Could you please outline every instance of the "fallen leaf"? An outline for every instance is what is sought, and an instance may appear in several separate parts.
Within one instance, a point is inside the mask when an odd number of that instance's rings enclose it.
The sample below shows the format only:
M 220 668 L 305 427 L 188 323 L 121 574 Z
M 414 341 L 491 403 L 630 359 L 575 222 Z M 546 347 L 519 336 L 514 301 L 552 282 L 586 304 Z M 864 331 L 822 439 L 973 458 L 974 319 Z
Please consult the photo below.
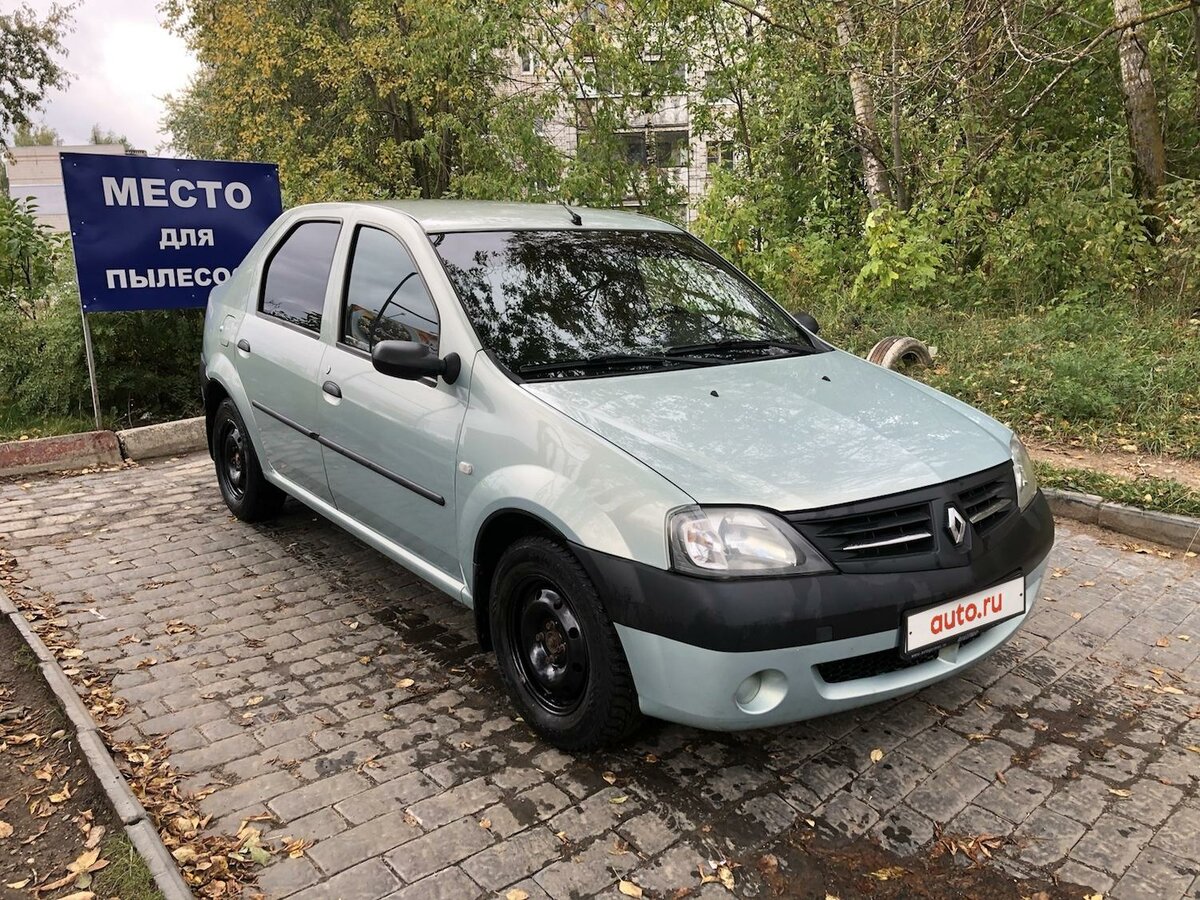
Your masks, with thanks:
M 96 826 L 92 826 L 89 831 L 85 843 L 85 849 L 92 849 L 99 845 L 106 832 L 106 827 L 101 825 Z
M 872 763 L 876 763 L 883 759 L 884 754 L 883 750 L 879 748 L 875 748 L 870 751 L 870 758 Z
M 870 877 L 880 881 L 886 881 L 900 877 L 907 874 L 907 870 L 898 866 L 891 866 L 874 871 L 870 873 Z
M 35 779 L 46 782 L 49 782 L 53 780 L 53 771 L 49 765 L 46 765 L 36 770 L 33 774 Z
M 70 648 L 62 651 L 61 656 L 64 658 L 71 659 L 83 657 L 83 650 L 76 648 Z
M 23 888 L 29 883 L 31 879 L 27 878 L 22 880 L 14 882 L 6 883 L 6 886 L 15 890 L 19 890 Z
M 1164 636 L 1159 638 L 1156 642 L 1156 647 L 1164 648 L 1169 647 L 1170 641 L 1168 637 Z
M 413 687 L 415 684 L 415 679 L 405 677 L 396 682 L 396 687 L 399 689 L 407 689 Z
M 720 882 L 727 890 L 732 892 L 735 886 L 733 874 L 729 866 L 720 865 L 717 870 L 718 878 Z
M 626 880 L 621 880 L 618 885 L 618 889 L 620 893 L 626 896 L 638 898 L 643 897 L 643 891 L 641 887 L 630 881 Z
M 1003 772 L 997 769 L 996 774 L 996 779 L 1002 786 L 1007 784 L 1006 778 Z
M 4 820 L 0 820 L 0 839 L 7 838 L 13 834 L 13 826 Z
M 48 797 L 52 803 L 62 803 L 71 798 L 71 793 L 69 785 L 64 784 L 61 791 L 52 794 Z
M 1186 748 L 1187 751 L 1195 753 L 1200 754 L 1200 746 L 1196 745 L 1188 745 Z
M 617 797 L 610 797 L 608 802 L 611 804 L 625 804 L 628 800 L 628 796 L 619 796 Z
M 612 771 L 607 771 L 602 774 L 602 778 L 609 784 L 612 785 L 616 783 L 617 777 Z
M 479 826 L 484 829 L 490 829 L 492 825 L 491 819 L 485 818 L 479 820 Z
M 1126 798 L 1132 796 L 1132 791 L 1125 789 L 1108 788 L 1109 794 L 1122 798 Z
M 91 866 L 97 862 L 99 858 L 100 850 L 94 848 L 83 853 L 72 863 L 68 865 L 67 869 L 74 874 L 81 874 L 89 870 Z
M 654 764 L 659 761 L 658 757 L 652 753 L 647 753 L 644 757 L 644 761 L 650 764 Z
M 261 695 L 256 695 L 247 699 L 244 705 L 246 707 L 252 707 L 261 704 L 265 698 Z
M 512 888 L 505 893 L 505 900 L 529 900 L 530 895 L 524 890 L 517 888 Z

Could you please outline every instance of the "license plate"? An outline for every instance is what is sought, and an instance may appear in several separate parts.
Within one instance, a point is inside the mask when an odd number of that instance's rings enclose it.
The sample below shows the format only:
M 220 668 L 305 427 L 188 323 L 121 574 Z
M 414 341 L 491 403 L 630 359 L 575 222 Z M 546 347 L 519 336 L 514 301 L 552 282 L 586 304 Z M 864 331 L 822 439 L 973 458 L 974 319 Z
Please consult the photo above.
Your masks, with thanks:
M 1025 582 L 1022 576 L 962 598 L 907 614 L 904 621 L 905 629 L 904 651 L 908 653 L 930 646 L 947 642 L 960 635 L 978 630 L 1025 612 Z

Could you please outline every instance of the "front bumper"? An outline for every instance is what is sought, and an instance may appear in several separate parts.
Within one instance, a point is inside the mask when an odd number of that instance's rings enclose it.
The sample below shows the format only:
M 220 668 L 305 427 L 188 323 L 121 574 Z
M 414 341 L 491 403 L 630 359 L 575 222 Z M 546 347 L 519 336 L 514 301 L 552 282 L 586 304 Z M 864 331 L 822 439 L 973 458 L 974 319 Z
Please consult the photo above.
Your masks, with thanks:
M 907 693 L 946 677 L 986 657 L 1016 632 L 1038 598 L 1054 533 L 1053 517 L 1040 492 L 1029 507 L 971 546 L 961 564 L 920 571 L 864 571 L 800 577 L 717 580 L 690 577 L 576 547 L 577 554 L 596 585 L 621 638 L 645 714 L 712 729 L 751 728 L 810 718 Z M 927 661 L 879 668 L 879 674 L 826 680 L 818 669 L 825 664 L 897 650 L 901 645 L 900 627 L 907 612 L 969 595 L 1022 574 L 1026 581 L 1026 612 L 947 646 Z M 767 672 L 754 699 L 736 696 L 745 678 Z
M 827 683 L 817 669 L 823 664 L 896 649 L 901 641 L 899 629 L 805 646 L 745 652 L 714 651 L 620 625 L 616 627 L 633 674 L 642 711 L 649 716 L 712 730 L 743 730 L 800 721 L 904 695 L 941 680 L 983 660 L 1014 635 L 1029 614 L 1040 593 L 1047 565 L 1044 561 L 1026 577 L 1026 613 L 989 627 L 968 643 L 948 645 L 926 662 L 872 676 Z M 736 691 L 749 676 L 771 672 L 753 698 L 739 704 Z

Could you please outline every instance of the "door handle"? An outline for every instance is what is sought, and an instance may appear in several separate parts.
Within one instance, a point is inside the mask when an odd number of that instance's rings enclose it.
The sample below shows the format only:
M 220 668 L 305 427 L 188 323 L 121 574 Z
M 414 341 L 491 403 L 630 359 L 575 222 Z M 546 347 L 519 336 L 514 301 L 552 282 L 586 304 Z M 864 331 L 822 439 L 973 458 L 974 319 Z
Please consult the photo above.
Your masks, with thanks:
M 237 343 L 237 348 L 241 351 L 247 353 L 251 353 L 251 347 L 249 343 L 246 339 L 240 339 Z
M 334 382 L 327 380 L 322 384 L 322 390 L 329 395 L 336 398 L 342 398 L 342 393 L 340 387 Z

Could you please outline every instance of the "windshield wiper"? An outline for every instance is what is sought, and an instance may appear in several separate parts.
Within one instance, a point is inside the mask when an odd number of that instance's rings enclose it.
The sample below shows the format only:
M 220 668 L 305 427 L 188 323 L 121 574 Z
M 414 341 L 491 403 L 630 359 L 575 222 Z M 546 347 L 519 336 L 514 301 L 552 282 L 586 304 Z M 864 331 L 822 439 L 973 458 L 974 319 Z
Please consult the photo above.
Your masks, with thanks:
M 604 369 L 631 367 L 640 365 L 667 366 L 683 365 L 702 366 L 722 365 L 724 361 L 705 357 L 694 357 L 678 354 L 652 354 L 648 355 L 630 354 L 601 354 L 583 358 L 542 363 L 521 365 L 515 370 L 520 374 L 547 374 L 565 371 L 589 371 Z
M 726 339 L 707 342 L 676 345 L 665 349 L 664 355 L 674 358 L 687 358 L 686 355 L 700 352 L 749 351 L 767 349 L 781 349 L 792 353 L 805 354 L 818 352 L 814 346 L 781 340 L 771 339 Z

